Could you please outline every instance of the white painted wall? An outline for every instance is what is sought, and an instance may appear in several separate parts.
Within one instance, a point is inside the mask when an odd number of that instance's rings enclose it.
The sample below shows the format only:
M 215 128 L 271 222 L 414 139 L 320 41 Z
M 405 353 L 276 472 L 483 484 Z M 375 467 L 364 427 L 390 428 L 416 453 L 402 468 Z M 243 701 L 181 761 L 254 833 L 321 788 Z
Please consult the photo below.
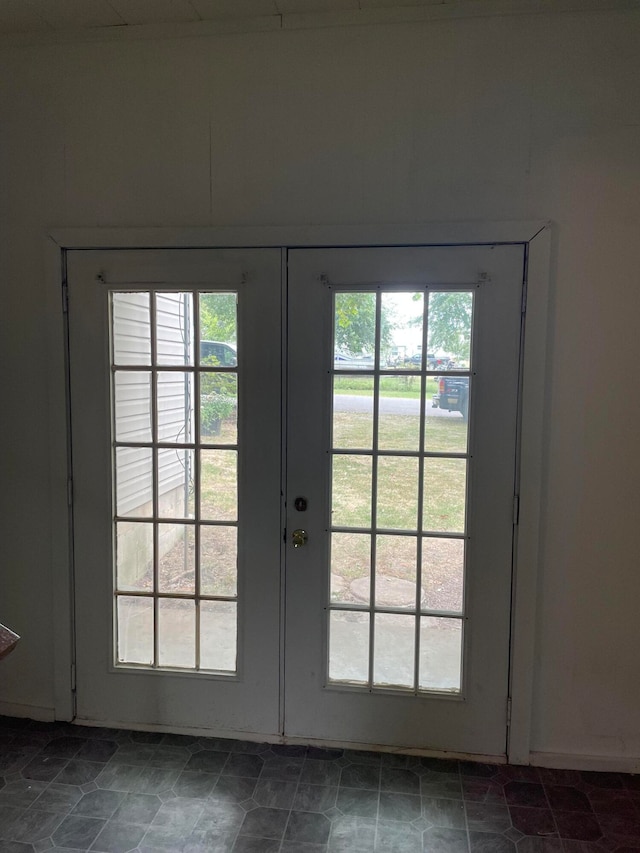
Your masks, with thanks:
M 25 636 L 16 652 L 0 666 L 0 702 L 45 710 L 53 706 L 52 569 L 59 557 L 59 516 L 51 509 L 64 501 L 64 482 L 50 477 L 50 461 L 66 451 L 60 433 L 48 419 L 58 409 L 64 381 L 57 368 L 47 371 L 47 334 L 57 327 L 57 299 L 48 297 L 43 236 L 52 227 L 77 226 L 333 224 L 466 220 L 551 219 L 556 223 L 550 327 L 549 410 L 545 431 L 542 561 L 533 717 L 533 750 L 575 756 L 640 757 L 640 637 L 637 529 L 640 515 L 637 372 L 640 299 L 637 255 L 640 221 L 640 13 L 633 11 L 481 18 L 439 22 L 299 30 L 184 39 L 5 48 L 0 57 L 0 198 L 2 309 L 0 313 L 5 408 L 0 422 L 2 465 L 0 617 Z

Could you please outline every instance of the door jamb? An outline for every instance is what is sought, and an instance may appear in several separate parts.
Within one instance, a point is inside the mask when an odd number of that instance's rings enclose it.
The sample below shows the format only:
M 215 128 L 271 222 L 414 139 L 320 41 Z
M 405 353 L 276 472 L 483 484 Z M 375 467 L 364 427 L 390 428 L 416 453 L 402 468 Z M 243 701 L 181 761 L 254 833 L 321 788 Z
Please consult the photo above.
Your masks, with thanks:
M 184 228 L 74 228 L 50 230 L 45 242 L 49 322 L 48 350 L 50 495 L 54 625 L 54 683 L 55 719 L 70 720 L 74 715 L 73 654 L 73 626 L 71 514 L 68 498 L 68 399 L 66 359 L 66 317 L 61 309 L 66 251 L 71 249 L 278 248 L 476 245 L 499 244 L 522 244 L 526 251 L 525 281 L 527 294 L 526 327 L 523 344 L 520 446 L 520 508 L 514 550 L 510 685 L 511 718 L 507 741 L 507 761 L 516 764 L 530 764 L 538 576 L 540 556 L 541 505 L 546 483 L 546 447 L 544 435 L 548 407 L 547 336 L 553 227 L 549 221 L 430 223 L 405 225 Z

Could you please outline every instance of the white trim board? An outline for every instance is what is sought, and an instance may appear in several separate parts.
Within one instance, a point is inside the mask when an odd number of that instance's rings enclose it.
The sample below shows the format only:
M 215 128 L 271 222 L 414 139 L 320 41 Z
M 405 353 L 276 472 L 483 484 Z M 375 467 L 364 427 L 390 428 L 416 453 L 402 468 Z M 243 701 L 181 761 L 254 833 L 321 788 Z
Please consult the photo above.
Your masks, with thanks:
M 26 718 L 38 721 L 52 722 L 56 719 L 54 708 L 25 704 L 15 703 L 0 701 L 0 716 L 5 716 L 21 718 Z
M 535 651 L 535 641 L 539 567 L 539 543 L 541 527 L 541 504 L 545 479 L 545 453 L 543 433 L 547 405 L 547 335 L 551 270 L 552 229 L 546 226 L 527 245 L 526 286 L 526 319 L 524 331 L 520 411 L 519 482 L 519 518 L 514 545 L 514 569 L 512 595 L 511 669 L 510 676 L 511 716 L 507 750 L 510 764 L 528 764 L 530 759 Z
M 511 719 L 507 747 L 508 761 L 517 764 L 530 764 L 531 727 L 540 512 L 544 473 L 544 452 L 542 426 L 545 417 L 547 332 L 552 228 L 548 221 L 537 220 L 517 222 L 466 222 L 374 225 L 166 228 L 79 228 L 51 229 L 47 242 L 48 269 L 52 283 L 51 312 L 61 284 L 62 259 L 66 249 L 187 248 L 277 248 L 474 245 L 516 242 L 527 246 L 527 319 L 523 353 L 522 427 L 520 441 L 520 520 L 515 551 L 511 657 Z M 69 598 L 71 587 L 70 544 L 62 533 L 52 540 L 55 589 L 61 590 L 54 602 L 56 719 L 72 718 L 72 604 Z M 51 512 L 61 529 L 68 529 L 66 489 L 66 459 L 61 458 L 67 426 L 66 383 L 59 345 L 64 338 L 64 318 L 60 310 L 50 316 L 50 375 L 52 475 Z
M 532 766 L 548 768 L 604 772 L 640 773 L 640 757 L 616 757 L 570 754 L 543 752 L 530 752 L 530 762 Z
M 486 244 L 497 243 L 528 243 L 539 233 L 549 227 L 550 223 L 544 220 L 495 222 L 487 221 L 464 221 L 448 223 L 407 223 L 358 225 L 258 226 L 173 228 L 169 227 L 145 228 L 78 228 L 50 229 L 48 236 L 62 249 L 148 248 L 284 248 L 341 247 Z
M 436 4 L 432 0 L 423 4 L 382 6 L 328 11 L 276 13 L 268 15 L 181 22 L 170 22 L 60 29 L 62 30 L 8 33 L 0 37 L 0 46 L 6 49 L 39 46 L 85 43 L 124 43 L 133 41 L 214 37 L 224 37 L 229 35 L 311 29 L 356 27 L 413 23 L 424 24 L 481 17 L 603 13 L 621 11 L 632 11 L 640 7 L 640 0 L 517 0 L 444 0 Z

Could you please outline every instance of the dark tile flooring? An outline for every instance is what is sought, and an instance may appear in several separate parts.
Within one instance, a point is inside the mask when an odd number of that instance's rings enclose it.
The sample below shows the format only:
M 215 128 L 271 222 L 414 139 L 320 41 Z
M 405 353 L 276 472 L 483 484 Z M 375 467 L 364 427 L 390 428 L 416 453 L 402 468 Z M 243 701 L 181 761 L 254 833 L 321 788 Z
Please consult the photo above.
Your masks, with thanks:
M 500 766 L 368 752 L 259 744 L 230 740 L 91 728 L 0 717 L 0 853 L 29 853 L 79 851 L 161 853 L 370 853 L 604 853 L 640 852 L 640 776 Z

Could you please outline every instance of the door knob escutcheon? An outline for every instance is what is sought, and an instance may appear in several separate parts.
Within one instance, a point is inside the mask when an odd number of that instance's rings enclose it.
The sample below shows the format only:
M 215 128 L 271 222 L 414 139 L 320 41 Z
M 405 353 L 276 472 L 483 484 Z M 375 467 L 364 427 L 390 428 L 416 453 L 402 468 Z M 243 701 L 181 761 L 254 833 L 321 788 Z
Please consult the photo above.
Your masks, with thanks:
M 307 532 L 303 529 L 295 529 L 292 534 L 292 542 L 294 548 L 298 548 L 303 547 L 307 543 L 308 537 Z

